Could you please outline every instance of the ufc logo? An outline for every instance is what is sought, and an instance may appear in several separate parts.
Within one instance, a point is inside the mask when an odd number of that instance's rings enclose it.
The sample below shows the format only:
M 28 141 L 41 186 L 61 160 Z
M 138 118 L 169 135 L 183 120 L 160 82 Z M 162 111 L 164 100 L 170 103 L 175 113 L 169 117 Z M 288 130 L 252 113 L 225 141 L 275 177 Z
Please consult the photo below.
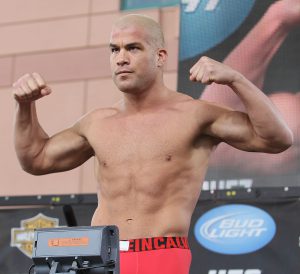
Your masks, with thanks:
M 246 270 L 238 269 L 233 269 L 229 270 L 210 270 L 208 274 L 260 274 L 262 273 L 261 270 L 257 269 L 250 269 Z
M 184 11 L 188 13 L 190 12 L 194 12 L 200 4 L 201 0 L 181 0 L 181 3 L 187 5 Z M 211 11 L 215 10 L 215 9 L 220 1 L 221 0 L 209 0 L 204 9 L 207 11 Z

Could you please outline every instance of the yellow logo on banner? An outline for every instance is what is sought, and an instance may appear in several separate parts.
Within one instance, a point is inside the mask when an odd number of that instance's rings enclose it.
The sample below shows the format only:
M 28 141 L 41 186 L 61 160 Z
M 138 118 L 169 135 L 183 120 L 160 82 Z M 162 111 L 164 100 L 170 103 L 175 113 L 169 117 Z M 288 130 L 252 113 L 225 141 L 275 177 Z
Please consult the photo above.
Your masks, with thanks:
M 58 227 L 59 223 L 59 219 L 55 218 L 48 217 L 41 213 L 40 213 L 34 217 L 27 219 L 21 221 L 21 227 L 19 228 L 12 228 L 11 231 L 11 245 L 12 247 L 16 247 L 27 256 L 30 258 L 32 257 L 34 237 L 34 229 L 43 228 L 49 228 Z

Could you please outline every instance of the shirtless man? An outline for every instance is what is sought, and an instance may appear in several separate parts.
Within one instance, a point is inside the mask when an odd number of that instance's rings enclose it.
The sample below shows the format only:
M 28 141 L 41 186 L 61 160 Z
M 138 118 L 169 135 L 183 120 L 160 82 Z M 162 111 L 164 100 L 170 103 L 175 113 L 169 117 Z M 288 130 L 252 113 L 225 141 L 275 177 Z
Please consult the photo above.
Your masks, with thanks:
M 123 99 L 111 108 L 94 110 L 83 117 L 71 127 L 50 137 L 43 130 L 39 124 L 35 109 L 36 100 L 51 93 L 50 89 L 39 74 L 35 73 L 23 75 L 14 85 L 14 96 L 17 102 L 15 129 L 15 145 L 17 154 L 23 169 L 32 174 L 38 175 L 69 170 L 79 166 L 91 157 L 95 156 L 99 205 L 93 216 L 92 225 L 106 225 L 113 224 L 119 227 L 121 240 L 129 240 L 127 250 L 121 253 L 121 273 L 172 273 L 181 274 L 188 273 L 191 260 L 191 254 L 186 243 L 192 214 L 199 197 L 202 184 L 211 154 L 220 142 L 225 142 L 241 150 L 279 153 L 291 146 L 293 139 L 291 131 L 271 102 L 261 91 L 238 72 L 223 64 L 206 57 L 202 58 L 191 70 L 190 80 L 206 84 L 215 83 L 229 86 L 243 101 L 247 114 L 200 100 L 195 100 L 188 96 L 168 89 L 163 82 L 163 67 L 167 58 L 162 32 L 159 25 L 148 17 L 137 15 L 128 15 L 118 20 L 114 25 L 111 33 L 110 46 L 111 51 L 110 60 L 113 81 L 123 94 Z

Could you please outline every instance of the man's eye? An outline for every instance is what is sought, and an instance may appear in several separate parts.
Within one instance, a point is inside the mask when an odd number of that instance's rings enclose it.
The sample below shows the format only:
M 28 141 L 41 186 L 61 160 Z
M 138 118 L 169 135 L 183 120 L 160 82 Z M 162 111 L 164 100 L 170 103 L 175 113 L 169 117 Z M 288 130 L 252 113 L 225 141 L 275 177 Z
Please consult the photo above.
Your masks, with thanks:
M 134 46 L 133 46 L 129 48 L 130 51 L 134 51 L 140 49 L 138 47 Z
M 118 51 L 118 49 L 116 48 L 111 48 L 111 52 L 114 53 Z

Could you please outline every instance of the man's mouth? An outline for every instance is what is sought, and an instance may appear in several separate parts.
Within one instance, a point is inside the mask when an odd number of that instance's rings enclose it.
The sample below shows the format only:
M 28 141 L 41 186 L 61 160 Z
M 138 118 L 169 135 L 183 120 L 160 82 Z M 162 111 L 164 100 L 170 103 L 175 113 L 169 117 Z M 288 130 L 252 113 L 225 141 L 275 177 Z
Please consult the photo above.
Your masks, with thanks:
M 118 71 L 115 73 L 116 75 L 125 74 L 131 73 L 134 71 L 126 70 L 122 70 Z

